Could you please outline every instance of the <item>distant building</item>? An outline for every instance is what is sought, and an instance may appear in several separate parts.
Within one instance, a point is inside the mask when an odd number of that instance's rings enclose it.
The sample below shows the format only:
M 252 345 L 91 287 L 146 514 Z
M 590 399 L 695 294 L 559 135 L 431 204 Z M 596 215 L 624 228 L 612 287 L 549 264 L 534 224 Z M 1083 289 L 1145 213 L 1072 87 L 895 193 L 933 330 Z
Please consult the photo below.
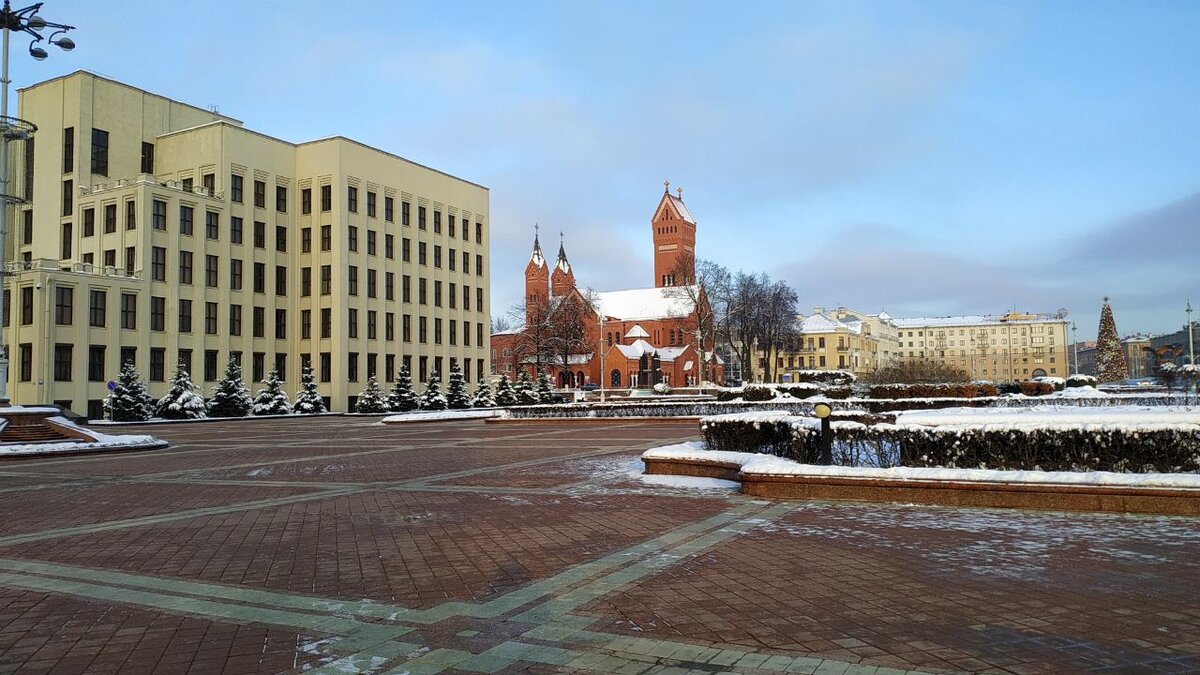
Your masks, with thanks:
M 816 307 L 813 314 L 799 317 L 798 332 L 796 340 L 773 355 L 776 360 L 776 381 L 783 383 L 798 381 L 796 370 L 844 370 L 859 375 L 865 375 L 875 371 L 878 367 L 879 339 L 873 334 L 871 325 L 843 308 L 835 312 L 826 312 L 820 307 Z
M 1168 360 L 1180 366 L 1188 363 L 1189 354 L 1188 345 L 1188 328 L 1186 324 L 1178 330 L 1172 333 L 1151 337 L 1150 346 L 1156 353 L 1156 357 L 1161 353 L 1161 360 Z M 1200 322 L 1193 322 L 1192 329 L 1192 338 L 1194 342 L 1191 353 L 1200 356 Z
M 1182 349 L 1181 345 L 1173 344 L 1157 353 L 1152 343 L 1159 338 L 1151 336 L 1135 335 L 1120 339 L 1130 378 L 1153 377 L 1156 373 L 1156 368 L 1162 355 L 1172 354 Z M 1096 377 L 1096 341 L 1081 341 L 1078 346 L 1079 364 L 1075 372 Z M 1068 353 L 1074 358 L 1075 345 L 1071 345 Z M 1173 360 L 1180 364 L 1178 357 L 1172 358 L 1168 356 L 1166 360 Z
M 1067 321 L 1057 315 L 1014 312 L 998 316 L 984 315 L 925 318 L 893 319 L 899 337 L 899 361 L 928 360 L 967 371 L 973 379 L 998 382 L 1027 380 L 1040 376 L 1063 377 L 1068 374 L 1067 339 Z

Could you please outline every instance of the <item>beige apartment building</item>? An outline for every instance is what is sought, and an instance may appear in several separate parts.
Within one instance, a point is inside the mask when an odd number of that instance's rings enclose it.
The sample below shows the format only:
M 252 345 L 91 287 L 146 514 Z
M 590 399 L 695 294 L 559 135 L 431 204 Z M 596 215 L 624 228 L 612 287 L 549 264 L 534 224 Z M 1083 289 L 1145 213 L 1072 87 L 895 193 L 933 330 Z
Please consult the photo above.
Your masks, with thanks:
M 863 376 L 875 371 L 879 362 L 880 341 L 874 333 L 871 325 L 843 308 L 836 312 L 826 312 L 820 307 L 816 307 L 811 315 L 799 317 L 798 332 L 794 343 L 776 353 L 776 381 L 782 383 L 800 381 L 794 370 L 844 370 Z
M 208 393 L 231 357 L 240 359 L 247 382 L 259 382 L 272 367 L 280 371 L 294 396 L 303 362 L 310 362 L 333 410 L 348 410 L 372 373 L 385 383 L 406 363 L 418 382 L 458 364 L 471 382 L 490 372 L 486 339 L 489 324 L 488 189 L 341 136 L 294 144 L 244 128 L 238 120 L 82 71 L 20 90 L 20 117 L 38 125 L 30 164 L 24 168 L 30 200 L 9 215 L 6 338 L 10 356 L 9 395 L 18 404 L 57 402 L 94 418 L 123 361 L 133 360 L 155 396 L 163 394 L 177 363 Z
M 1000 382 L 1029 380 L 1037 376 L 1064 377 L 1069 374 L 1067 330 L 1069 322 L 1056 315 L 1021 313 L 1015 311 L 1001 316 L 986 315 L 925 318 L 891 319 L 897 330 L 900 361 L 929 360 L 943 363 L 970 373 L 973 379 Z

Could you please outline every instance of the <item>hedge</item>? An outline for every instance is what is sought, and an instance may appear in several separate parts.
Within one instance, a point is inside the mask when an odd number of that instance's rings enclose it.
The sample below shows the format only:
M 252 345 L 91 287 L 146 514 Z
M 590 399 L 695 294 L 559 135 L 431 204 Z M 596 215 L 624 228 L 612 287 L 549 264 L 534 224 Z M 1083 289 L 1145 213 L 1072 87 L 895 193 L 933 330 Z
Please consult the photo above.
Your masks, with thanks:
M 922 383 L 918 384 L 884 384 L 871 387 L 869 393 L 870 398 L 883 399 L 936 398 L 961 398 L 994 397 L 998 395 L 997 387 L 990 383 Z

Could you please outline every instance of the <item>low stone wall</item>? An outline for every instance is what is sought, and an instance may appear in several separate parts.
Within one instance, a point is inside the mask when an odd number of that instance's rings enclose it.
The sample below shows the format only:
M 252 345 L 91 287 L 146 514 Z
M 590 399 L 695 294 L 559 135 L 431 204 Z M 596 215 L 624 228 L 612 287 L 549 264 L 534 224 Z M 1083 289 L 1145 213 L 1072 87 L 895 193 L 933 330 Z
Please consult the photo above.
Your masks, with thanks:
M 645 474 L 672 475 L 724 479 L 722 480 L 738 481 L 741 465 L 737 463 L 693 460 L 658 459 L 644 458 Z

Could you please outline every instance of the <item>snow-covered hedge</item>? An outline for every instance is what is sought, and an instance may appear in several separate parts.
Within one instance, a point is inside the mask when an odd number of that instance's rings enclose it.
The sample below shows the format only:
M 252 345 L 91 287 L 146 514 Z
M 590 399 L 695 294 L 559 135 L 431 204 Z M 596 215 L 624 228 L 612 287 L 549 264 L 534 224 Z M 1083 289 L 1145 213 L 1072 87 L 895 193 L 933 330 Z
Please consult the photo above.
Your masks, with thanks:
M 883 384 L 872 386 L 869 392 L 870 398 L 885 399 L 934 398 L 942 397 L 947 398 L 963 398 L 994 397 L 998 395 L 998 389 L 994 384 L 974 382 L 970 383 L 930 383 L 908 384 Z
M 1078 374 L 1071 374 L 1065 381 L 1065 388 L 1086 387 L 1096 387 L 1098 383 L 1098 379 L 1090 375 Z
M 792 458 L 795 435 L 794 422 L 797 418 L 785 410 L 770 410 L 761 412 L 739 413 L 701 418 L 700 429 L 709 448 L 716 451 L 759 452 Z
M 807 382 L 802 382 L 795 384 L 771 384 L 751 385 L 741 388 L 720 390 L 717 394 L 717 401 L 732 401 L 736 400 L 757 401 L 778 400 L 783 393 L 797 399 L 804 399 L 819 395 L 834 399 L 847 399 L 851 393 L 851 387 L 847 385 L 831 385 Z
M 857 380 L 857 376 L 853 372 L 842 370 L 801 370 L 788 372 L 796 377 L 798 383 L 813 383 L 837 386 L 847 386 L 852 384 Z

